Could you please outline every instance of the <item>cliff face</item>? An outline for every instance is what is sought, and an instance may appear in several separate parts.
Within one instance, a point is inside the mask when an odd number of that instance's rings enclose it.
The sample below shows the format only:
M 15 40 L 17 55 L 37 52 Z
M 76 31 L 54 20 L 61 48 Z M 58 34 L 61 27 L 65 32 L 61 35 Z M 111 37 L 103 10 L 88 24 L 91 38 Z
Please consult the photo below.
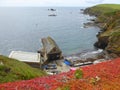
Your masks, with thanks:
M 95 47 L 104 49 L 105 50 L 114 57 L 114 56 L 117 57 L 115 56 L 120 56 L 120 5 L 106 4 L 101 4 L 103 5 L 99 5 L 85 9 L 84 13 L 87 14 L 96 16 L 97 18 L 95 22 L 101 29 L 101 30 L 97 36 L 98 37 L 98 41 L 94 44 L 95 46 Z

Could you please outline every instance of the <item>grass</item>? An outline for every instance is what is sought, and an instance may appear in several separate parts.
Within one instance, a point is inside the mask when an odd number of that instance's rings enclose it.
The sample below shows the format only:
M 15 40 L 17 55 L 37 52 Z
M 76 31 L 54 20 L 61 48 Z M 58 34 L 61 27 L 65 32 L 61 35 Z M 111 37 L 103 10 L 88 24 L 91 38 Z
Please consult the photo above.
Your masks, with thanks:
M 25 80 L 33 78 L 42 76 L 46 75 L 44 72 L 38 69 L 30 67 L 30 66 L 24 63 L 14 59 L 11 59 L 7 57 L 1 55 L 0 58 L 0 83 L 11 82 L 21 80 Z
M 100 7 L 109 8 L 111 9 L 120 10 L 120 4 L 101 4 L 96 6 Z
M 112 33 L 110 38 L 109 41 L 109 48 L 116 53 L 118 53 L 119 55 L 120 51 L 120 28 L 119 31 L 115 32 Z
M 118 4 L 101 4 L 97 5 L 93 7 L 92 6 L 93 11 L 97 11 L 102 13 L 107 14 L 113 13 L 120 10 L 120 5 Z

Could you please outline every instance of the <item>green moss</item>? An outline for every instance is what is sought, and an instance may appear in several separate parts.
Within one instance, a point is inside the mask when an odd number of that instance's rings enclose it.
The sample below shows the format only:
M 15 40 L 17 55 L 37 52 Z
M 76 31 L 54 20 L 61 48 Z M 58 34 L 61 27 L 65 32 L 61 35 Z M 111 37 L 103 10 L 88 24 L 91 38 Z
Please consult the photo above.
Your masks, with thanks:
M 0 65 L 0 83 L 9 82 L 11 82 L 19 80 L 25 80 L 33 78 L 42 76 L 46 75 L 45 72 L 44 72 L 39 69 L 33 68 L 26 64 L 17 60 L 8 58 L 9 57 L 1 56 L 0 57 L 0 63 L 3 63 L 1 64 Z

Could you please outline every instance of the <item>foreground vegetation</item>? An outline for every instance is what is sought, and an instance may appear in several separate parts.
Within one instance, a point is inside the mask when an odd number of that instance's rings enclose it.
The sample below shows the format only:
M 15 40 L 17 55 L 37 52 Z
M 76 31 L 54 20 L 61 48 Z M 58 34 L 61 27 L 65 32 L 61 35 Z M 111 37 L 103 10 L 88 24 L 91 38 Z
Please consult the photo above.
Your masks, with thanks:
M 0 83 L 11 82 L 21 80 L 25 80 L 37 77 L 43 76 L 46 74 L 44 72 L 38 69 L 33 68 L 26 64 L 22 62 L 12 59 L 9 58 L 4 56 L 0 56 Z
M 89 8 L 88 7 L 85 11 L 85 13 L 92 15 L 94 15 L 98 18 L 95 21 L 96 24 L 100 27 L 101 27 L 101 31 L 98 35 L 98 41 L 95 45 L 96 47 L 104 49 L 114 57 L 115 57 L 117 56 L 115 55 L 120 56 L 120 17 L 119 19 L 120 15 L 120 5 L 118 4 L 100 4 L 102 5 L 97 5 L 93 7 Z
M 101 63 L 94 65 L 83 67 L 82 68 L 75 71 L 71 71 L 67 73 L 63 73 L 58 75 L 48 76 L 43 77 L 41 78 L 37 78 L 30 80 L 15 82 L 10 83 L 0 84 L 0 90 L 119 90 L 120 88 L 120 58 L 118 58 L 113 60 Z

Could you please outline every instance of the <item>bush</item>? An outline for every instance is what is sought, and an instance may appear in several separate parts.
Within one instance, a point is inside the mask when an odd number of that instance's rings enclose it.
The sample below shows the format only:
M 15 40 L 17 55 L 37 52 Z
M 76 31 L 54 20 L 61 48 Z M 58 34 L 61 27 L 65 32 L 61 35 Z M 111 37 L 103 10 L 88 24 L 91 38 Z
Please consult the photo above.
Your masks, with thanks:
M 83 73 L 82 69 L 79 69 L 75 71 L 75 77 L 76 79 L 80 79 L 83 78 Z

